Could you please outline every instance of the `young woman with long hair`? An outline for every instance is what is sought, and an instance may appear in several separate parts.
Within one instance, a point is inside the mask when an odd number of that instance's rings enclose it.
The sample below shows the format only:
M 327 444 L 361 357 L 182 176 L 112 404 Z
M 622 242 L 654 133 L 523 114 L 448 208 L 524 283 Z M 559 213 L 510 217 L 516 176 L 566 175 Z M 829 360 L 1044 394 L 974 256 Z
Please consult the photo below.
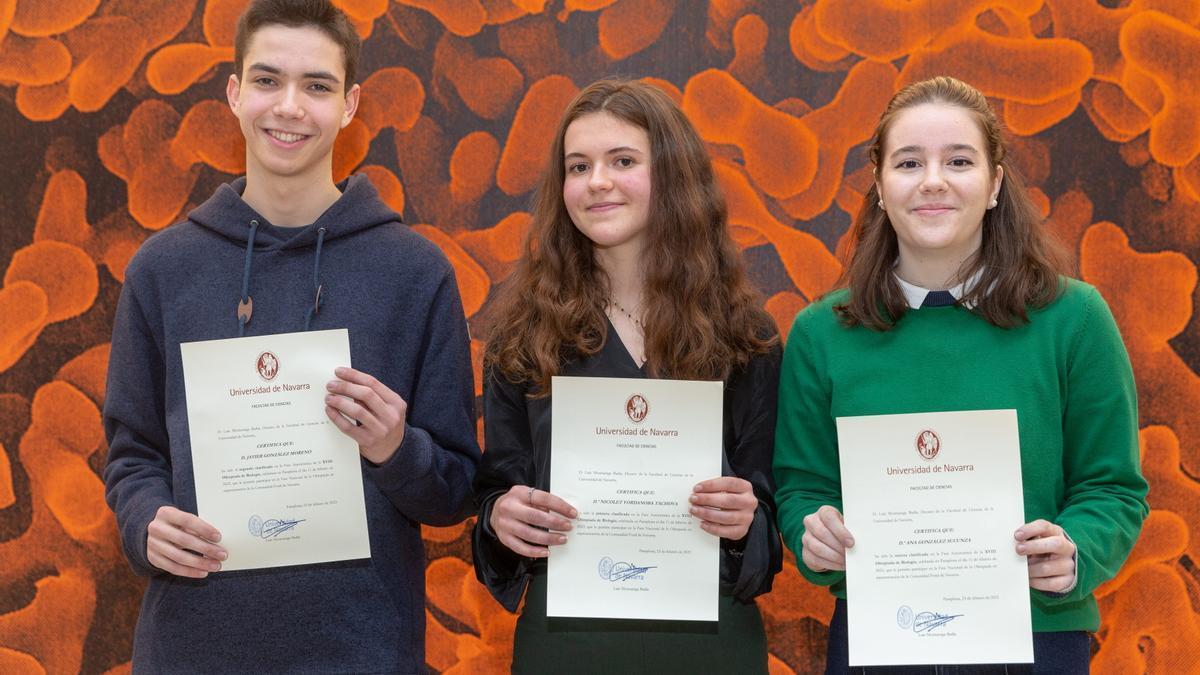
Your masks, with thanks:
M 568 666 L 572 672 L 697 672 L 718 667 L 728 672 L 766 672 L 765 636 L 754 597 L 769 590 L 783 557 L 775 522 L 771 468 L 780 349 L 774 325 L 745 275 L 740 256 L 728 232 L 726 210 L 704 145 L 680 109 L 661 90 L 637 81 L 602 80 L 584 89 L 570 104 L 558 127 L 548 165 L 536 195 L 530 232 L 522 257 L 495 301 L 485 355 L 484 408 L 485 458 L 476 480 L 479 515 L 473 538 L 476 575 L 510 612 L 525 598 L 515 637 L 513 672 L 554 672 Z M 723 474 L 701 482 L 688 498 L 703 530 L 720 539 L 720 610 L 716 626 L 686 622 L 546 618 L 546 560 L 569 536 L 576 510 L 549 490 L 551 378 L 556 375 L 724 381 Z
M 828 640 L 827 673 L 847 673 L 845 553 L 855 542 L 842 520 L 836 419 L 840 417 L 942 411 L 1013 409 L 1017 410 L 1026 523 L 1012 523 L 1015 553 L 1028 558 L 1035 664 L 972 668 L 968 672 L 1086 673 L 1090 656 L 1089 632 L 1100 628 L 1094 588 L 1114 576 L 1131 549 L 1147 513 L 1146 484 L 1139 470 L 1136 395 L 1130 364 L 1111 313 L 1095 288 L 1065 276 L 1062 259 L 1008 156 L 1001 127 L 985 97 L 971 86 L 947 76 L 910 84 L 895 95 L 883 113 L 869 148 L 876 177 L 852 226 L 852 248 L 838 289 L 802 311 L 795 321 L 787 345 L 781 378 L 775 470 L 780 528 L 806 579 L 830 587 L 838 598 Z M 932 667 L 900 670 L 906 673 L 936 672 Z

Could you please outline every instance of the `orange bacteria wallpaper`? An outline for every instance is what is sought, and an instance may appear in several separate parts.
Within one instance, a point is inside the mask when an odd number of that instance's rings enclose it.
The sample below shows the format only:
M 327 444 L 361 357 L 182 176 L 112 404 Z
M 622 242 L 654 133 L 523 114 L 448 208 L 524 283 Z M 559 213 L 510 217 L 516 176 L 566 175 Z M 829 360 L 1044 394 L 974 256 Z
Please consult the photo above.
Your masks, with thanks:
M 1040 207 L 1075 255 L 1078 276 L 1100 288 L 1113 309 L 1132 359 L 1140 393 L 1143 466 L 1151 485 L 1149 519 L 1125 568 L 1098 591 L 1104 618 L 1092 664 L 1097 673 L 1200 673 L 1200 333 L 1196 319 L 1200 213 L 1200 1 L 1174 0 L 338 0 L 364 37 L 361 112 L 339 137 L 334 164 L 337 179 L 364 172 L 413 227 L 441 247 L 455 266 L 478 357 L 487 332 L 480 313 L 518 255 L 531 195 L 560 112 L 577 89 L 606 74 L 646 78 L 678 100 L 709 145 L 729 205 L 731 225 L 771 313 L 785 332 L 796 312 L 832 285 L 841 268 L 835 253 L 871 177 L 863 147 L 886 100 L 902 84 L 944 72 L 969 81 L 990 97 L 1011 133 L 1016 159 Z M 244 168 L 243 141 L 223 95 L 232 64 L 234 23 L 246 0 L 0 0 L 0 135 L 3 139 L 0 325 L 0 673 L 126 672 L 143 583 L 126 566 L 99 476 L 107 451 L 100 421 L 112 319 L 127 261 L 145 238 L 175 221 Z M 443 674 L 506 672 L 515 619 L 489 597 L 470 569 L 468 525 L 428 529 L 428 665 Z M 801 579 L 790 558 L 772 593 L 759 600 L 769 633 L 772 673 L 820 673 L 832 598 Z

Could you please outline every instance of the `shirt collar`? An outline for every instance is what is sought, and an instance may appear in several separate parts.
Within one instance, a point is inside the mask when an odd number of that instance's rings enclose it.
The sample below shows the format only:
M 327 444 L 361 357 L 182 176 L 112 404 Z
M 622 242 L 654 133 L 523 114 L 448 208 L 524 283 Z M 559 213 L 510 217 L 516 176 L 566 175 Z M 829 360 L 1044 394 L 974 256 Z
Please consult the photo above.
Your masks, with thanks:
M 893 275 L 899 284 L 905 296 L 909 309 L 919 309 L 923 303 L 930 290 L 910 283 L 899 277 L 893 269 Z M 954 298 L 958 300 L 971 291 L 979 281 L 984 273 L 981 266 L 973 275 L 957 286 L 947 289 Z

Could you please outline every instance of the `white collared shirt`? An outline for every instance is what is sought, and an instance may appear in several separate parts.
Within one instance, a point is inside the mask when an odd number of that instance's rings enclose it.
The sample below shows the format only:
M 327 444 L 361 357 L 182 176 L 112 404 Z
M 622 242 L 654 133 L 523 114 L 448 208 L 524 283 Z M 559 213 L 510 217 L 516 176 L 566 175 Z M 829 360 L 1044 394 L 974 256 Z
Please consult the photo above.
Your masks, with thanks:
M 906 281 L 893 271 L 893 275 L 899 284 L 905 296 L 909 309 L 920 309 L 926 297 L 932 291 Z M 983 274 L 983 268 L 980 268 L 970 277 L 962 283 L 947 290 L 957 300 L 961 299 L 966 293 L 970 292 L 979 281 Z

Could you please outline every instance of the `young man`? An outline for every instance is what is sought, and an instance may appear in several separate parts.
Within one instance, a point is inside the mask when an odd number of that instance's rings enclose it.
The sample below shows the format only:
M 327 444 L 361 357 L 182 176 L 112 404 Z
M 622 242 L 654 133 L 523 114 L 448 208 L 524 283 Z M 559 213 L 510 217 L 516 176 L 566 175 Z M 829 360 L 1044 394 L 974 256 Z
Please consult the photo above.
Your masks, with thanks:
M 107 501 L 116 513 L 125 552 L 137 573 L 150 576 L 135 636 L 133 670 L 145 672 L 424 672 L 424 553 L 419 524 L 448 525 L 468 515 L 470 485 L 478 462 L 469 340 L 452 268 L 437 248 L 402 225 L 364 176 L 334 185 L 331 172 L 333 142 L 355 113 L 361 91 L 354 78 L 360 42 L 345 15 L 326 0 L 254 0 L 238 22 L 235 70 L 226 93 L 246 139 L 247 176 L 222 187 L 184 221 L 149 239 L 129 264 L 114 327 L 104 417 L 110 452 L 105 477 Z M 331 373 L 325 415 L 359 445 L 372 558 L 348 562 L 221 573 L 221 533 L 197 516 L 180 344 L 193 341 L 335 328 L 348 328 L 354 365 Z

